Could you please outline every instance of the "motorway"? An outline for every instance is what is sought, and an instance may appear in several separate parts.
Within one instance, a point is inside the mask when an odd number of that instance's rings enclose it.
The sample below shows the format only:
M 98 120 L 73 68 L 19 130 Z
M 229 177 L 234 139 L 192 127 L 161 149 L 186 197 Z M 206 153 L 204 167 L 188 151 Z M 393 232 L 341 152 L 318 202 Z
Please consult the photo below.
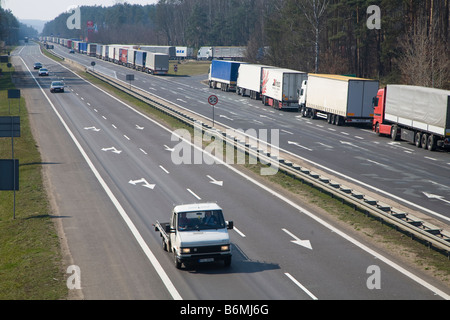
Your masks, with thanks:
M 445 287 L 409 270 L 332 225 L 312 209 L 290 199 L 226 164 L 173 164 L 172 151 L 179 141 L 173 139 L 170 130 L 76 75 L 69 69 L 42 55 L 37 44 L 16 49 L 13 61 L 21 76 L 34 133 L 43 157 L 44 168 L 57 218 L 65 235 L 64 240 L 67 245 L 67 263 L 77 265 L 81 271 L 81 291 L 77 294 L 86 299 L 155 299 L 232 300 L 391 299 L 450 299 Z M 284 134 L 280 136 L 281 147 L 307 159 L 342 173 L 364 181 L 388 184 L 403 196 L 420 197 L 419 184 L 429 187 L 430 192 L 449 192 L 448 179 L 440 173 L 449 167 L 447 153 L 426 154 L 403 144 L 394 145 L 358 128 L 332 127 L 323 122 L 308 121 L 297 116 L 263 108 L 261 104 L 235 95 L 215 92 L 219 97 L 219 120 L 246 129 L 250 118 L 255 128 L 279 128 Z M 171 256 L 161 248 L 161 239 L 151 226 L 156 220 L 167 221 L 174 204 L 214 200 L 224 209 L 225 219 L 234 221 L 235 229 L 230 232 L 233 249 L 233 262 L 229 269 L 219 264 L 208 264 L 193 270 L 178 270 L 174 267 Z M 143 85 L 157 94 L 200 113 L 211 112 L 206 100 L 213 90 L 202 85 L 197 77 L 158 77 L 136 73 L 134 85 Z M 97 60 L 96 70 L 103 68 L 121 77 L 134 71 Z M 50 94 L 49 87 L 52 79 L 64 79 L 67 86 L 65 93 Z M 50 69 L 50 77 L 38 78 L 32 67 L 38 61 Z M 446 207 L 424 198 L 419 203 L 442 213 Z M 380 288 L 370 288 L 373 270 L 380 270 Z M 394 165 L 385 150 L 399 151 Z M 408 173 L 397 169 L 414 165 L 418 172 Z M 81 59 L 90 66 L 90 58 L 76 54 L 72 59 Z M 381 177 L 382 172 L 395 181 L 391 183 Z M 426 173 L 427 181 L 419 181 Z M 339 165 L 352 162 L 345 168 Z M 354 151 L 364 149 L 364 153 Z
M 56 45 L 54 51 L 60 55 L 78 62 L 87 67 L 91 67 L 91 62 L 96 61 L 95 70 L 124 81 L 127 74 L 134 74 L 135 78 L 132 85 L 189 110 L 211 119 L 212 115 L 211 107 L 206 100 L 210 94 L 218 95 L 219 103 L 215 109 L 214 122 L 231 128 L 240 129 L 278 129 L 280 133 L 279 148 L 298 160 L 297 162 L 316 169 L 367 190 L 385 202 L 396 203 L 407 208 L 409 212 L 418 214 L 420 218 L 428 219 L 445 229 L 450 229 L 450 182 L 449 175 L 445 174 L 450 168 L 450 152 L 441 150 L 433 153 L 420 149 L 409 143 L 393 141 L 385 137 L 379 137 L 368 128 L 351 126 L 337 127 L 329 124 L 322 119 L 314 120 L 303 118 L 297 113 L 278 111 L 262 105 L 260 101 L 254 101 L 247 97 L 242 97 L 231 92 L 227 93 L 207 88 L 200 80 L 205 80 L 208 76 L 190 77 L 150 77 L 146 74 L 94 58 L 78 54 L 69 54 L 66 48 Z

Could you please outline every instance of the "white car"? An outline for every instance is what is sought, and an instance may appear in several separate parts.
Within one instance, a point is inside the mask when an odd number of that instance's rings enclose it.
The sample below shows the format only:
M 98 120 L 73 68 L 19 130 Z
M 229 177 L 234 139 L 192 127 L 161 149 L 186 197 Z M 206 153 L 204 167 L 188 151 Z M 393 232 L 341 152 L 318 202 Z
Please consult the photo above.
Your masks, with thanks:
M 41 76 L 49 76 L 49 72 L 48 69 L 44 68 L 40 68 L 38 72 L 38 75 Z
M 54 93 L 57 92 L 64 92 L 64 88 L 65 86 L 63 82 L 61 81 L 54 81 L 51 83 L 50 92 Z

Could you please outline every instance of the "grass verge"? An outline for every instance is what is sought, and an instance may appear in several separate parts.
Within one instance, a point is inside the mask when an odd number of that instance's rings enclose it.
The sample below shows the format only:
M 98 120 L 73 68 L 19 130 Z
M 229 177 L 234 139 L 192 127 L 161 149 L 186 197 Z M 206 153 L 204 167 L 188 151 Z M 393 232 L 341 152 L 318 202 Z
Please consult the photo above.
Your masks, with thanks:
M 13 217 L 14 191 L 0 191 L 0 300 L 48 300 L 65 299 L 67 295 L 67 288 L 65 284 L 65 277 L 61 267 L 61 259 L 59 241 L 50 213 L 48 200 L 43 185 L 41 158 L 30 129 L 25 99 L 20 99 L 20 113 L 18 99 L 8 101 L 7 90 L 16 88 L 10 79 L 14 69 L 9 70 L 5 64 L 0 64 L 0 68 L 4 70 L 0 80 L 0 116 L 20 116 L 21 124 L 21 136 L 14 139 L 14 157 L 19 160 L 19 184 L 20 190 L 16 192 L 16 203 L 15 220 Z M 12 159 L 11 138 L 0 138 L 0 159 Z M 11 107 L 11 114 L 9 110 L 9 102 Z

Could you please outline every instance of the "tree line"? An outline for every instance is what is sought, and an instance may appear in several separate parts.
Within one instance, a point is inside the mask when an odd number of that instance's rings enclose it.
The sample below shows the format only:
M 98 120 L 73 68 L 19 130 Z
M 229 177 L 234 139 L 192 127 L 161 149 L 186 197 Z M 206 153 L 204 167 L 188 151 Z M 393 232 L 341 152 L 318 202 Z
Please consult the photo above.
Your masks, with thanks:
M 10 10 L 4 10 L 0 5 L 0 50 L 2 45 L 17 45 L 21 39 L 25 39 L 25 37 L 30 37 L 37 36 L 38 34 L 37 30 L 22 23 L 20 23 Z
M 379 79 L 387 83 L 399 83 L 449 88 L 449 57 L 448 52 L 449 0 L 159 0 L 157 4 L 143 6 L 124 3 L 109 7 L 81 7 L 82 30 L 68 30 L 66 24 L 69 13 L 65 13 L 45 25 L 44 34 L 72 38 L 88 38 L 92 42 L 191 46 L 197 49 L 202 46 L 247 46 L 247 60 L 310 72 L 346 74 Z M 374 5 L 380 9 L 379 28 L 368 28 L 367 20 L 374 19 L 373 13 L 367 9 Z M 87 28 L 86 21 L 94 21 L 95 28 Z M 258 54 L 262 48 L 266 48 L 263 61 Z

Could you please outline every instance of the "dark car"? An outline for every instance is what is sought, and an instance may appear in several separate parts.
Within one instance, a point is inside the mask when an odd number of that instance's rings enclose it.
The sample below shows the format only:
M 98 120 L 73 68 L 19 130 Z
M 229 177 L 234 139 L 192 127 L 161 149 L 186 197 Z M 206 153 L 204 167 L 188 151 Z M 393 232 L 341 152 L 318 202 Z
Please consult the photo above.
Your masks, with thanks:
M 68 51 L 70 52 L 69 53 L 73 54 L 76 52 L 74 51 L 76 50 L 72 49 Z
M 48 69 L 44 68 L 40 68 L 38 73 L 40 77 L 41 76 L 49 76 L 49 72 Z
M 59 92 L 64 92 L 64 87 L 65 87 L 63 82 L 61 81 L 53 81 L 51 84 L 50 90 L 52 93 Z
M 42 64 L 38 62 L 34 64 L 34 69 L 41 69 L 42 68 Z

